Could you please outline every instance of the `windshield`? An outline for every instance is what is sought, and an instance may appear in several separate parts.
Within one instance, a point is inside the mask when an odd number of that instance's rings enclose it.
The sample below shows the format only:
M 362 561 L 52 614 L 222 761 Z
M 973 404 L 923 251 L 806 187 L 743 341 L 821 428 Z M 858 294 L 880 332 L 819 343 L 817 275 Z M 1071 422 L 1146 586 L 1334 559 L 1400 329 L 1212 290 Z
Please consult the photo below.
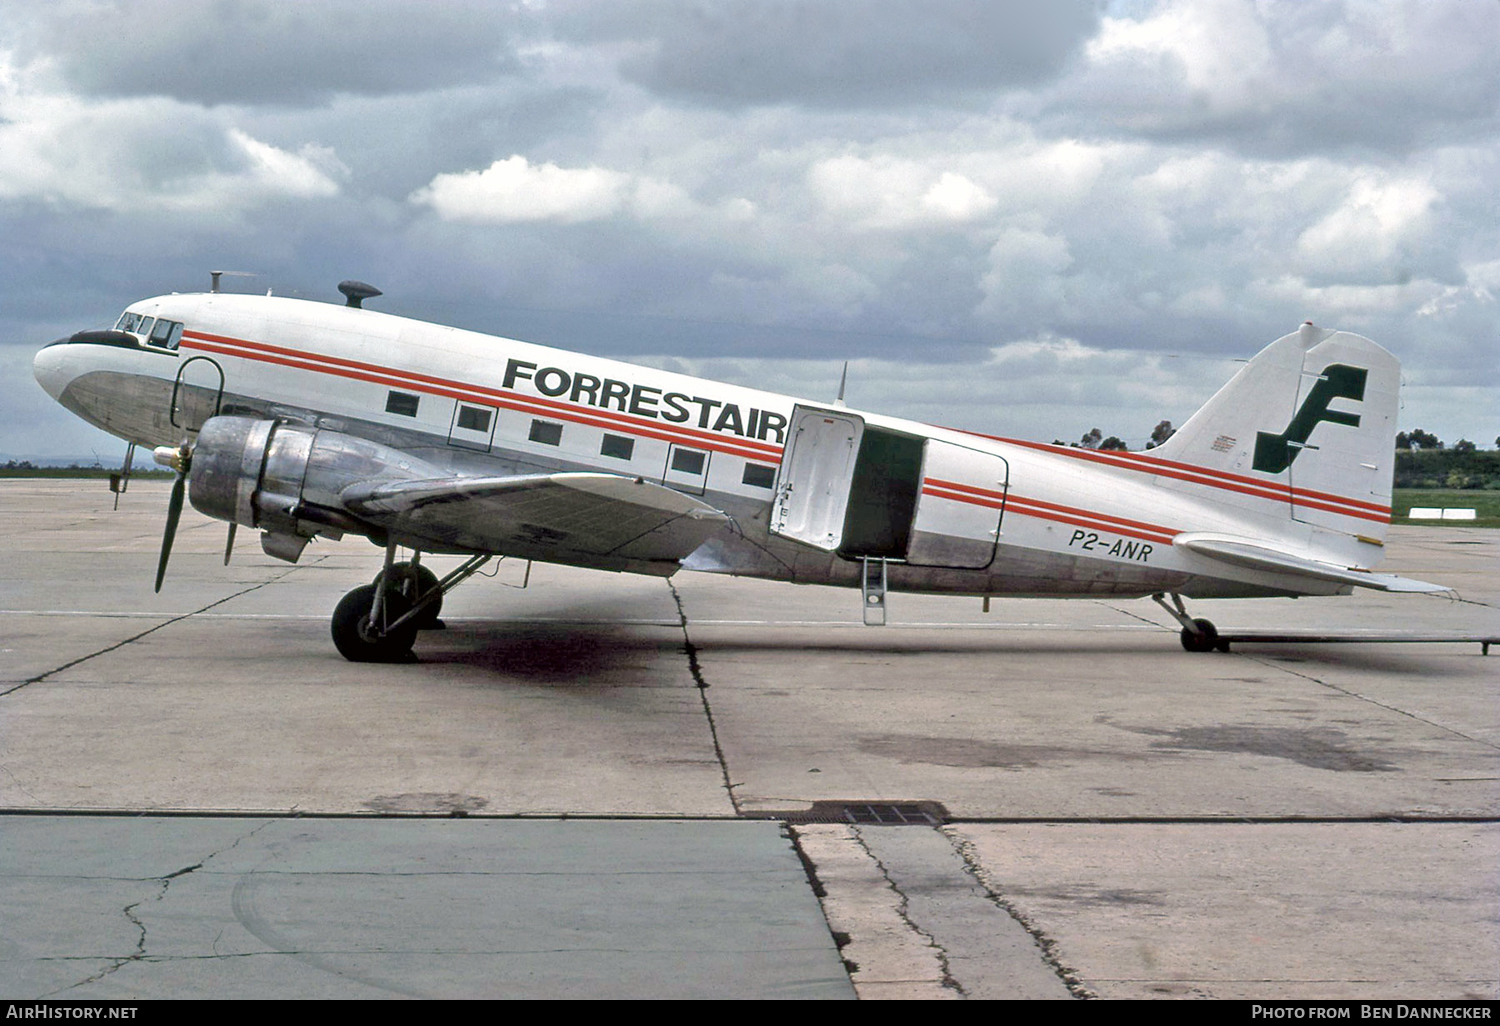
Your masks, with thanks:
M 163 318 L 157 318 L 126 310 L 115 324 L 115 330 L 129 333 L 139 337 L 140 341 L 152 346 L 173 351 L 178 350 L 183 330 L 183 324 Z

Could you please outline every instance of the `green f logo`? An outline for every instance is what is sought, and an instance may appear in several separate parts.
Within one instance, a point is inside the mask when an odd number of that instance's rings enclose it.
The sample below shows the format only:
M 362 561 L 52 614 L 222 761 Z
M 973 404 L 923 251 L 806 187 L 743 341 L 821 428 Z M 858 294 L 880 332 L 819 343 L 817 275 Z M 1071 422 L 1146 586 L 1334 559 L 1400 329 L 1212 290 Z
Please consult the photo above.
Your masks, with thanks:
M 1359 415 L 1328 410 L 1329 404 L 1334 398 L 1347 398 L 1362 402 L 1368 370 L 1341 364 L 1333 364 L 1324 368 L 1320 377 L 1285 430 L 1280 435 L 1258 431 L 1252 466 L 1254 470 L 1275 474 L 1285 471 L 1300 452 L 1317 423 L 1323 421 L 1357 427 L 1361 421 Z

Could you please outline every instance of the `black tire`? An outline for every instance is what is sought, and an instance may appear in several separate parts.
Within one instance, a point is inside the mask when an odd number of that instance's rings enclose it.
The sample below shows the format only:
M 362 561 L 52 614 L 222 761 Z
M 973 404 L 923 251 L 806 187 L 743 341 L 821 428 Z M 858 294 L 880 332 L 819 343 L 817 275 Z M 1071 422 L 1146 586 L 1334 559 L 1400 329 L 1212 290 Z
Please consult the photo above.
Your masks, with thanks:
M 396 591 L 407 600 L 408 608 L 415 604 L 417 598 L 438 585 L 439 580 L 436 574 L 424 565 L 407 562 L 399 562 L 391 566 Z M 444 596 L 439 594 L 422 612 L 415 620 L 417 631 L 437 628 Z M 378 587 L 385 573 L 383 569 L 374 579 L 373 584 Z
M 344 596 L 335 609 L 331 621 L 331 634 L 336 648 L 347 659 L 354 662 L 402 662 L 410 660 L 417 629 L 411 621 L 394 630 L 381 634 L 372 630 L 369 620 L 376 593 L 375 585 L 367 585 L 355 589 Z M 392 590 L 386 597 L 385 622 L 392 622 L 409 611 L 410 605 L 404 597 Z
M 1184 627 L 1181 632 L 1181 643 L 1184 649 L 1190 652 L 1206 652 L 1211 651 L 1218 646 L 1217 630 L 1211 622 L 1205 619 L 1199 618 L 1193 620 L 1194 625 L 1198 628 L 1197 632 Z

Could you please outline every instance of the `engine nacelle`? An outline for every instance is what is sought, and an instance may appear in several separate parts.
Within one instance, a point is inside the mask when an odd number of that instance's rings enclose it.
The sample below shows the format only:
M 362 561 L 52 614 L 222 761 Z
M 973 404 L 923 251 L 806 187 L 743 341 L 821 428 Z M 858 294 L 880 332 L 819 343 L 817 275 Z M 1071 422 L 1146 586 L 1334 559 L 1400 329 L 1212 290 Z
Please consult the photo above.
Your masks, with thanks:
M 339 493 L 349 485 L 359 481 L 410 479 L 449 476 L 441 469 L 395 449 L 335 431 L 248 417 L 220 416 L 206 421 L 194 446 L 189 476 L 189 499 L 194 508 L 211 517 L 264 530 L 262 543 L 266 553 L 295 563 L 306 541 L 319 533 L 336 537 L 345 532 L 369 534 L 369 529 L 344 511 Z

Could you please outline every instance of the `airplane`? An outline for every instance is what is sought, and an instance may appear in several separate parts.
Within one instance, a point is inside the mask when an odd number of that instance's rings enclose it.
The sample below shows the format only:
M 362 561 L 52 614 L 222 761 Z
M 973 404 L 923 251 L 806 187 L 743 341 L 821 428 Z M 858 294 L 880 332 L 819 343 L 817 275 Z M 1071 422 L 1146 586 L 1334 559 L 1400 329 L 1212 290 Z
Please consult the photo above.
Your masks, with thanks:
M 865 624 L 884 624 L 888 591 L 990 596 L 1152 598 L 1178 622 L 1187 651 L 1229 650 L 1210 620 L 1188 614 L 1183 598 L 1337 595 L 1358 587 L 1397 592 L 1449 591 L 1446 587 L 1375 572 L 1389 523 L 1400 366 L 1392 355 L 1363 336 L 1304 324 L 1258 353 L 1164 444 L 1147 452 L 1101 451 L 947 429 L 821 402 L 735 386 L 387 314 L 362 305 L 381 291 L 358 281 L 341 282 L 345 305 L 217 291 L 164 295 L 131 304 L 110 330 L 84 330 L 45 346 L 34 358 L 34 377 L 64 407 L 176 470 L 155 584 L 160 591 L 186 490 L 194 509 L 230 524 L 258 528 L 265 553 L 295 563 L 311 539 L 361 535 L 385 550 L 375 582 L 352 590 L 335 606 L 330 627 L 336 649 L 350 661 L 409 661 L 418 631 L 438 626 L 442 597 L 495 557 L 669 577 L 680 569 L 860 589 Z M 420 559 L 425 553 L 468 557 L 441 579 Z

